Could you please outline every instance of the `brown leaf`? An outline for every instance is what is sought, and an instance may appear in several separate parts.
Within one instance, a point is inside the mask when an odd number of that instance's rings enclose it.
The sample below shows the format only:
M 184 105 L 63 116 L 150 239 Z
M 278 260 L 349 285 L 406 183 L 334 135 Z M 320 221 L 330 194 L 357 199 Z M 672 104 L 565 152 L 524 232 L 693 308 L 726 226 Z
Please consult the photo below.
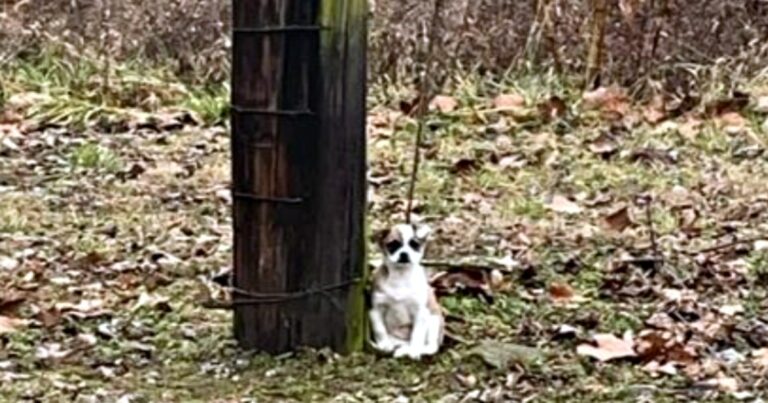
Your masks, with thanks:
M 453 163 L 451 171 L 456 174 L 464 174 L 473 171 L 478 168 L 478 163 L 476 159 L 470 158 L 461 158 Z
M 550 121 L 559 119 L 565 116 L 568 109 L 566 104 L 564 100 L 557 96 L 552 96 L 545 101 L 538 104 L 537 108 L 539 112 L 539 116 L 545 121 Z
M 36 319 L 41 323 L 44 328 L 48 329 L 52 328 L 56 326 L 61 322 L 62 316 L 61 312 L 55 308 L 51 308 L 49 309 L 41 309 L 36 316 Z
M 768 369 L 768 348 L 762 348 L 752 352 L 753 361 L 755 366 L 762 369 Z
M 623 90 L 617 87 L 602 87 L 595 90 L 584 93 L 582 97 L 582 106 L 588 110 L 598 110 L 603 112 L 605 118 L 610 118 L 619 119 L 624 116 L 629 112 L 630 108 L 629 98 Z
M 674 164 L 676 161 L 676 157 L 672 152 L 649 147 L 632 150 L 627 157 L 630 162 L 642 162 L 646 163 L 659 162 L 667 164 Z
M 5 334 L 12 333 L 17 331 L 26 324 L 26 321 L 17 318 L 13 318 L 5 316 L 0 316 L 0 335 Z
M 549 293 L 550 297 L 553 301 L 560 302 L 567 302 L 571 301 L 575 297 L 575 293 L 572 287 L 567 284 L 563 283 L 552 283 L 549 288 Z
M 454 97 L 443 95 L 436 95 L 432 100 L 429 105 L 430 109 L 435 110 L 435 109 L 442 113 L 449 113 L 453 111 L 458 107 L 458 103 Z
M 737 392 L 739 388 L 739 383 L 737 379 L 732 377 L 727 377 L 721 374 L 714 378 L 710 379 L 701 383 L 700 386 L 709 388 L 716 389 L 722 392 L 731 392 L 729 393 Z
M 690 118 L 680 125 L 677 128 L 678 133 L 685 138 L 689 140 L 694 140 L 698 135 L 701 131 L 702 121 L 694 118 Z
M 719 116 L 717 120 L 718 127 L 719 127 L 728 134 L 737 134 L 742 132 L 748 127 L 749 123 L 747 119 L 743 116 L 737 112 L 730 112 Z
M 726 114 L 737 113 L 741 111 L 748 106 L 750 99 L 750 95 L 739 91 L 734 91 L 731 97 L 724 98 L 720 98 L 705 105 L 705 112 L 711 116 L 718 116 Z
M 449 270 L 437 273 L 431 278 L 430 282 L 435 291 L 439 295 L 447 295 L 459 293 L 464 293 L 479 296 L 487 302 L 493 302 L 493 294 L 491 286 L 491 278 L 490 273 L 485 270 L 465 268 L 453 268 Z
M 523 108 L 525 107 L 525 98 L 518 94 L 501 94 L 494 98 L 493 103 L 494 107 L 501 110 L 509 110 Z
M 594 358 L 599 361 L 604 362 L 612 360 L 638 356 L 634 350 L 634 342 L 630 334 L 626 333 L 622 339 L 618 338 L 611 334 L 597 334 L 593 336 L 593 340 L 594 344 L 582 344 L 577 347 L 577 354 Z
M 629 214 L 629 208 L 625 205 L 615 210 L 604 217 L 604 222 L 607 228 L 613 231 L 620 232 L 629 227 L 633 223 Z
M 17 310 L 27 299 L 25 295 L 21 293 L 12 293 L 0 297 L 0 315 L 6 315 L 15 316 Z
M 613 137 L 608 133 L 604 132 L 588 145 L 589 149 L 592 153 L 602 156 L 600 157 L 607 157 L 613 154 L 618 150 L 618 146 L 616 142 Z
M 768 114 L 768 95 L 764 95 L 759 97 L 756 102 L 755 105 L 754 111 L 758 113 L 764 114 Z
M 658 95 L 653 98 L 651 102 L 643 108 L 643 116 L 646 121 L 651 124 L 654 125 L 659 123 L 667 118 L 667 114 L 664 96 Z
M 559 195 L 554 195 L 550 203 L 546 207 L 551 210 L 559 213 L 570 214 L 577 214 L 581 212 L 582 208 L 577 204 L 566 197 L 558 194 Z

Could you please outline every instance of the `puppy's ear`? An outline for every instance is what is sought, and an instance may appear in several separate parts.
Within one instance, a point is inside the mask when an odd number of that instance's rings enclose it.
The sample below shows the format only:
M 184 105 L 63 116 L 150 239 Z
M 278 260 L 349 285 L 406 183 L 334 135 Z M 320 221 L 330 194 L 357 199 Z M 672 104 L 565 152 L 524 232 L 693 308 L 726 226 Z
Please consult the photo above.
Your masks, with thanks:
M 389 234 L 389 230 L 383 229 L 384 230 L 379 230 L 374 233 L 373 238 L 374 242 L 380 247 L 384 245 L 385 240 Z
M 426 224 L 417 224 L 415 227 L 414 234 L 416 238 L 422 241 L 426 241 L 429 236 L 432 232 L 432 230 L 430 226 Z

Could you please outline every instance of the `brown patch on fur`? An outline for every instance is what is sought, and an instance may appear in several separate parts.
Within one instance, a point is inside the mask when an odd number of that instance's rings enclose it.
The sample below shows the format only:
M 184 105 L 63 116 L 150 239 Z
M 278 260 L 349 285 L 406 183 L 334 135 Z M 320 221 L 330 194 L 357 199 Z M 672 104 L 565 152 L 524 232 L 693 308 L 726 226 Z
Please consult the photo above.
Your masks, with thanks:
M 430 287 L 430 293 L 428 301 L 428 305 L 429 311 L 433 314 L 438 314 L 442 316 L 443 312 L 442 313 L 442 308 L 436 296 L 434 289 Z
M 402 235 L 399 231 L 395 229 L 387 230 L 381 232 L 379 239 L 379 244 L 383 246 L 390 242 L 394 241 L 398 241 L 403 242 Z

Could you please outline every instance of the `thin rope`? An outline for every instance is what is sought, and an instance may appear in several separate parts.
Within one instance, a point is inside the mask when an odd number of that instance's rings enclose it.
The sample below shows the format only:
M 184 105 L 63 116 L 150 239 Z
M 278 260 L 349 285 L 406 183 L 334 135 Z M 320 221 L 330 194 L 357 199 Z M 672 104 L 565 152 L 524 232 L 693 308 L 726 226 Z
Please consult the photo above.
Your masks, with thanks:
M 405 217 L 406 223 L 410 224 L 412 212 L 415 188 L 421 156 L 420 148 L 425 124 L 424 120 L 428 110 L 428 103 L 430 99 L 431 85 L 431 76 L 430 71 L 433 63 L 434 55 L 434 48 L 437 37 L 439 15 L 442 8 L 443 0 L 435 0 L 434 5 L 430 29 L 428 36 L 427 54 L 425 56 L 425 64 L 420 83 L 419 93 L 416 117 L 418 123 L 413 153 L 413 164 L 410 179 Z

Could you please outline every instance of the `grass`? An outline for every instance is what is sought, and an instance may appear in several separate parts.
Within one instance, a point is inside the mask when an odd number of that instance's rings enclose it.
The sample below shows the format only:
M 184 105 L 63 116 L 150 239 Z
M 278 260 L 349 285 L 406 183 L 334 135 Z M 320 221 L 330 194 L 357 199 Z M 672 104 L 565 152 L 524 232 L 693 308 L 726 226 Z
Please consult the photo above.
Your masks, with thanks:
M 456 77 L 448 93 L 458 98 L 459 110 L 445 114 L 434 113 L 417 191 L 422 214 L 437 230 L 428 255 L 441 258 L 514 256 L 522 265 L 504 276 L 506 288 L 497 292 L 494 305 L 460 293 L 441 299 L 452 318 L 449 330 L 469 344 L 461 343 L 422 363 L 398 361 L 368 354 L 340 356 L 327 351 L 302 351 L 277 358 L 239 350 L 232 340 L 230 314 L 203 309 L 198 302 L 207 277 L 231 263 L 231 208 L 216 195 L 229 184 L 229 139 L 219 133 L 227 115 L 228 89 L 224 84 L 195 89 L 176 82 L 161 71 L 145 72 L 136 65 L 112 65 L 107 89 L 101 81 L 103 66 L 87 60 L 74 64 L 53 52 L 7 66 L 0 74 L 7 100 L 32 92 L 45 100 L 17 110 L 28 119 L 71 126 L 55 144 L 46 142 L 46 127 L 26 133 L 19 152 L 9 154 L 0 165 L 0 178 L 12 178 L 12 191 L 0 193 L 0 254 L 20 261 L 20 269 L 0 276 L 7 289 L 29 292 L 19 314 L 31 319 L 65 301 L 102 300 L 106 313 L 83 317 L 62 313 L 60 323 L 47 327 L 34 323 L 22 330 L 0 336 L 0 363 L 10 363 L 10 370 L 0 369 L 0 378 L 12 373 L 21 377 L 0 385 L 0 400 L 114 400 L 130 395 L 141 401 L 390 401 L 404 396 L 414 401 L 455 401 L 474 394 L 540 401 L 613 401 L 701 399 L 730 400 L 729 393 L 699 394 L 694 382 L 715 376 L 651 375 L 636 362 L 597 363 L 574 352 L 593 333 L 641 332 L 650 316 L 667 308 L 659 291 L 680 286 L 668 279 L 619 262 L 623 253 L 647 253 L 648 233 L 644 212 L 633 200 L 644 191 L 653 195 L 652 216 L 661 251 L 670 259 L 662 270 L 694 282 L 702 266 L 683 253 L 720 242 L 724 221 L 741 223 L 736 230 L 745 237 L 768 226 L 759 195 L 768 175 L 768 159 L 758 157 L 744 160 L 732 155 L 737 140 L 708 122 L 693 140 L 642 123 L 618 141 L 618 153 L 606 159 L 591 152 L 587 144 L 610 124 L 579 111 L 579 91 L 566 79 L 546 74 L 503 77 L 497 80 L 471 75 Z M 387 124 L 371 128 L 369 147 L 371 170 L 392 180 L 373 186 L 376 196 L 368 222 L 374 229 L 401 216 L 415 123 L 395 110 L 408 89 L 391 86 L 370 88 L 370 110 Z M 732 320 L 743 324 L 765 315 L 765 252 L 748 249 L 708 266 L 713 275 L 746 261 L 745 287 L 699 286 L 699 298 L 714 307 L 735 301 L 744 305 L 745 314 Z M 565 99 L 572 112 L 560 122 L 515 121 L 507 116 L 509 128 L 501 134 L 487 128 L 505 116 L 482 113 L 496 94 L 519 92 L 531 107 L 555 93 Z M 135 134 L 123 142 L 98 123 L 106 119 L 126 119 L 137 111 L 156 114 L 168 106 L 194 110 L 207 124 L 155 135 Z M 518 365 L 502 370 L 491 368 L 471 352 L 474 343 L 485 338 L 537 348 L 547 359 L 539 366 Z M 668 196 L 679 185 L 694 195 L 703 228 L 701 238 L 684 237 Z M 676 163 L 634 162 L 625 154 L 640 147 L 672 148 L 680 154 Z M 630 204 L 633 222 L 622 234 L 604 230 L 603 217 L 620 203 Z M 634 276 L 644 278 L 656 293 L 632 298 L 603 292 L 615 280 L 631 286 Z M 559 305 L 549 298 L 547 287 L 554 282 L 567 283 L 585 301 Z M 563 214 L 548 207 L 547 196 L 557 193 L 569 196 L 583 208 L 579 214 Z M 739 379 L 744 390 L 761 393 L 744 365 L 720 370 Z M 580 337 L 559 339 L 553 329 L 565 324 L 580 329 Z M 498 160 L 512 154 L 526 162 L 520 166 L 501 167 Z M 718 342 L 750 353 L 742 340 L 732 336 Z M 69 355 L 57 358 L 42 357 L 57 343 Z M 134 177 L 118 175 L 137 163 L 145 169 Z M 461 159 L 472 161 L 472 169 L 456 169 Z

